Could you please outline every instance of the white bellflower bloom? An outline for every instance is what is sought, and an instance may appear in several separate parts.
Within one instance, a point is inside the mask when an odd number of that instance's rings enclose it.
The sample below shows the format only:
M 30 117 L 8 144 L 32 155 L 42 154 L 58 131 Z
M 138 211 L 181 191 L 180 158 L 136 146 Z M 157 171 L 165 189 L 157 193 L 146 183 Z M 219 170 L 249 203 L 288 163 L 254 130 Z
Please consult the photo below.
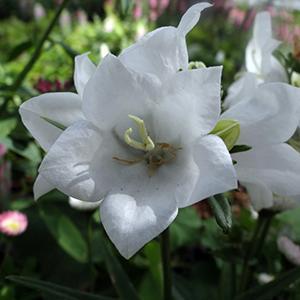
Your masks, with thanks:
M 110 238 L 124 257 L 129 258 L 145 244 L 166 229 L 175 218 L 179 208 L 185 207 L 209 196 L 227 191 L 236 187 L 236 176 L 230 155 L 223 141 L 217 136 L 209 134 L 218 121 L 220 113 L 220 84 L 222 68 L 217 67 L 188 70 L 188 59 L 185 36 L 198 22 L 201 11 L 211 5 L 207 3 L 200 3 L 191 7 L 182 18 L 178 27 L 163 27 L 149 33 L 138 42 L 122 52 L 118 58 L 108 53 L 96 70 L 87 66 L 89 76 L 80 76 L 79 96 L 72 94 L 78 103 L 78 116 L 69 120 L 65 116 L 75 116 L 66 109 L 56 109 L 55 114 L 49 111 L 49 105 L 53 108 L 62 107 L 58 98 L 62 99 L 61 95 L 53 94 L 51 103 L 44 106 L 44 95 L 35 98 L 39 108 L 35 115 L 25 113 L 31 100 L 23 104 L 20 111 L 25 125 L 37 139 L 48 151 L 39 169 L 39 176 L 52 187 L 56 188 L 69 196 L 89 202 L 97 202 L 101 199 L 100 214 L 102 223 Z M 37 128 L 46 118 L 68 126 L 63 132 L 58 132 L 52 121 L 47 124 L 52 130 Z

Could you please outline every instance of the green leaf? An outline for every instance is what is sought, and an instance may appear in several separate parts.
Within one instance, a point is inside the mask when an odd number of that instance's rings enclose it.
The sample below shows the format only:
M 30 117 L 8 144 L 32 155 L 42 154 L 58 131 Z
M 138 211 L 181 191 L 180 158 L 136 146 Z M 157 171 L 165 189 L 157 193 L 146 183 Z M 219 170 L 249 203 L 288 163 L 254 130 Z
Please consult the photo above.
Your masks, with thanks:
M 16 46 L 12 50 L 9 54 L 8 59 L 7 57 L 7 62 L 9 62 L 15 59 L 24 52 L 33 46 L 33 41 L 31 40 L 27 40 L 20 43 Z
M 270 300 L 272 299 L 279 294 L 282 290 L 286 289 L 289 285 L 293 283 L 297 280 L 300 279 L 300 267 L 298 267 L 279 276 L 273 281 L 269 283 L 262 286 L 257 287 L 246 292 L 236 298 L 236 300 Z
M 4 144 L 7 148 L 8 149 L 12 151 L 25 158 L 26 158 L 34 163 L 39 163 L 41 160 L 41 154 L 39 149 L 37 145 L 33 142 L 29 143 L 27 147 L 25 148 L 18 147 L 18 146 L 14 144 L 12 140 L 8 138 L 1 138 L 0 136 L 0 143 Z
M 59 297 L 68 300 L 113 300 L 114 298 L 107 297 L 103 296 L 94 295 L 89 293 L 79 291 L 66 287 L 52 283 L 31 278 L 22 276 L 16 276 L 12 275 L 5 278 L 16 283 L 27 287 L 32 289 L 41 291 L 53 296 Z
M 86 263 L 88 259 L 88 246 L 81 233 L 69 218 L 56 208 L 52 206 L 44 206 L 40 211 L 40 213 L 42 218 L 45 222 L 49 230 L 57 242 L 62 248 L 63 250 L 76 260 L 81 263 Z
M 8 118 L 0 120 L 0 137 L 3 138 L 7 137 L 13 130 L 16 127 L 17 123 L 17 119 L 15 118 Z
M 236 153 L 248 151 L 252 149 L 252 147 L 247 145 L 235 145 L 230 151 L 231 154 Z
M 215 127 L 210 133 L 218 136 L 223 140 L 229 151 L 233 148 L 238 139 L 240 135 L 240 126 L 237 120 L 220 120 Z
M 130 299 L 131 300 L 139 300 L 139 297 L 134 287 L 130 281 L 127 275 L 123 269 L 121 265 L 115 256 L 113 251 L 105 238 L 103 236 L 103 253 L 106 266 L 112 282 L 114 285 L 121 299 L 126 300 Z
M 31 206 L 35 203 L 32 198 L 27 198 L 29 199 L 20 199 L 12 201 L 11 200 L 10 208 L 13 210 L 23 210 Z
M 14 300 L 15 298 L 14 288 L 10 286 L 5 285 L 0 288 L 0 299 L 3 300 Z
M 200 239 L 199 230 L 202 225 L 202 222 L 194 207 L 188 207 L 183 209 L 180 209 L 177 217 L 170 227 L 171 237 L 171 244 L 173 249 L 189 244 L 194 244 L 197 239 Z
M 232 226 L 232 216 L 231 207 L 229 202 L 227 198 L 221 194 L 210 197 L 208 201 L 211 207 L 215 217 L 217 224 L 220 226 L 224 233 L 228 233 Z

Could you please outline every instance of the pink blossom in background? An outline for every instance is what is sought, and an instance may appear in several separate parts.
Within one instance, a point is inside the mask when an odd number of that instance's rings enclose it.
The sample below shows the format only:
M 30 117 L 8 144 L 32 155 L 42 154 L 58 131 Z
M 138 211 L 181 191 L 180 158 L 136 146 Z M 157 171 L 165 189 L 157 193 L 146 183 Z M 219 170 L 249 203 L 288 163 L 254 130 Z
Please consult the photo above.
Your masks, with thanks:
M 134 19 L 138 19 L 142 17 L 142 4 L 141 0 L 136 0 L 135 6 L 133 12 Z
M 54 82 L 41 78 L 39 78 L 37 83 L 36 83 L 34 87 L 40 92 L 42 93 L 58 91 L 64 91 L 70 89 L 71 87 L 72 86 L 70 81 L 62 82 L 58 80 L 55 80 Z
M 5 146 L 6 145 L 0 144 L 0 158 L 6 154 L 7 150 Z
M 152 21 L 155 21 L 159 16 L 163 14 L 163 13 L 166 9 L 169 6 L 170 2 L 169 0 L 149 0 L 150 17 L 151 22 Z
M 229 20 L 233 23 L 239 26 L 241 26 L 243 23 L 246 17 L 246 11 L 242 10 L 238 8 L 232 8 L 229 12 Z
M 15 236 L 19 235 L 25 231 L 28 225 L 28 220 L 26 215 L 20 212 L 16 211 L 7 211 L 0 214 L 0 232 L 9 236 Z

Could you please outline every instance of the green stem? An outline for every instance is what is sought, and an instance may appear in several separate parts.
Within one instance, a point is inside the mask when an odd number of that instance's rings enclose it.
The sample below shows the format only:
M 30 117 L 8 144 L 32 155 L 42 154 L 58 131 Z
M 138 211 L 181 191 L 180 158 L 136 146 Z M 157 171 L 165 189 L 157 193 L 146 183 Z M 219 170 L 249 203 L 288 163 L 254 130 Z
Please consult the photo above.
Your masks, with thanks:
M 172 300 L 172 274 L 171 267 L 170 246 L 170 233 L 168 227 L 161 235 L 161 252 L 162 262 L 163 272 L 163 276 L 164 300 Z
M 69 1 L 70 0 L 64 0 L 58 8 L 53 18 L 38 42 L 35 50 L 33 54 L 30 59 L 16 79 L 13 85 L 12 86 L 12 90 L 15 91 L 19 88 L 26 77 L 27 75 L 30 71 L 39 57 L 44 44 L 54 27 L 60 15 L 65 7 Z
M 246 290 L 248 286 L 250 280 L 252 276 L 251 260 L 255 257 L 258 257 L 263 246 L 268 232 L 270 227 L 271 222 L 274 215 L 274 212 L 267 210 L 262 210 L 259 214 L 258 221 L 257 221 L 255 230 L 251 240 L 249 248 L 248 248 L 244 259 L 242 271 L 240 289 L 240 293 Z

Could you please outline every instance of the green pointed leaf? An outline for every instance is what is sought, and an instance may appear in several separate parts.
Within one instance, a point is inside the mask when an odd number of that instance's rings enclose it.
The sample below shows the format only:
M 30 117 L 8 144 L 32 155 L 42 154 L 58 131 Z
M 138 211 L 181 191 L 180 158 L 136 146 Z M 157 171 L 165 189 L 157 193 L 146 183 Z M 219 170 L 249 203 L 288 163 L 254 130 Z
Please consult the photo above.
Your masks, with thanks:
M 248 151 L 252 149 L 252 147 L 247 145 L 235 145 L 230 151 L 231 154 L 236 153 Z
M 86 263 L 88 259 L 88 247 L 86 242 L 81 233 L 74 224 L 68 217 L 64 215 L 56 208 L 52 206 L 46 206 L 48 207 L 43 207 L 40 211 L 41 216 L 48 228 L 51 233 L 57 242 L 62 248 L 63 250 L 76 260 L 81 263 Z
M 70 300 L 113 300 L 114 298 L 107 297 L 103 296 L 94 295 L 89 293 L 83 292 L 66 287 L 52 283 L 31 278 L 22 276 L 16 276 L 12 275 L 5 278 L 16 283 L 27 287 L 32 289 L 41 291 L 53 296 L 59 297 L 63 299 Z
M 131 300 L 139 300 L 139 297 L 133 285 L 114 254 L 114 252 L 111 247 L 103 236 L 103 253 L 106 266 L 112 282 L 114 285 L 121 299 L 126 300 L 130 299 Z
M 0 120 L 0 137 L 3 138 L 4 138 L 11 133 L 16 126 L 17 124 L 17 119 L 15 118 L 8 118 Z
M 229 151 L 233 148 L 238 139 L 240 135 L 240 126 L 237 120 L 220 120 L 215 127 L 210 133 L 218 136 L 223 140 Z
M 236 298 L 236 300 L 272 300 L 276 296 L 283 290 L 285 289 L 291 284 L 300 279 L 300 267 L 297 267 L 279 276 L 273 281 L 269 283 L 262 286 L 257 287 L 246 292 Z
M 213 212 L 217 223 L 220 226 L 224 233 L 228 233 L 231 228 L 232 224 L 232 215 L 231 208 L 230 204 L 228 200 L 223 194 L 219 194 L 212 197 L 210 197 L 208 201 Z

